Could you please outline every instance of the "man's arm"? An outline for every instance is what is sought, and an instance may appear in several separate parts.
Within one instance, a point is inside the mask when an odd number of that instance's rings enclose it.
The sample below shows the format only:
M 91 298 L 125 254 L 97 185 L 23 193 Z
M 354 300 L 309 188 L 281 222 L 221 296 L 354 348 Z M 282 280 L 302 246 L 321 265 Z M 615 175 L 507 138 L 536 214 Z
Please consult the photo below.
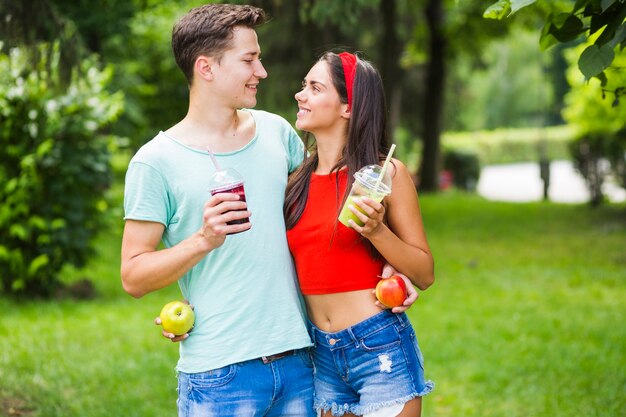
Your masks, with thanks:
M 229 221 L 249 217 L 250 213 L 246 210 L 246 202 L 240 202 L 238 195 L 227 193 L 221 193 L 210 198 L 204 206 L 203 219 L 203 224 L 200 230 L 171 248 L 157 250 L 165 228 L 164 224 L 149 221 L 127 220 L 125 226 L 122 240 L 121 261 L 121 277 L 124 290 L 134 297 L 138 298 L 148 293 L 165 287 L 175 282 L 212 250 L 222 245 L 227 234 L 239 232 L 250 228 L 250 223 L 231 225 L 225 223 Z
M 209 249 L 204 239 L 199 232 L 169 249 L 157 250 L 158 245 L 165 227 L 160 223 L 130 220 L 126 220 L 122 242 L 121 265 L 121 277 L 124 290 L 134 297 L 138 298 L 148 293 L 165 287 L 175 282 L 187 271 L 205 256 Z

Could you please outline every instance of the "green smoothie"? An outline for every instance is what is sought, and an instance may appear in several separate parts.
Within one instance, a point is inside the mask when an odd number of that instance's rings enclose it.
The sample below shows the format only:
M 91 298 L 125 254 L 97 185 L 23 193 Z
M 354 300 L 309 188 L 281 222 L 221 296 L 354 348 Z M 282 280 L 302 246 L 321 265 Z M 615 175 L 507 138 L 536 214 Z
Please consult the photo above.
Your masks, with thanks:
M 354 202 L 354 198 L 367 197 L 377 202 L 381 202 L 383 198 L 391 193 L 391 178 L 388 173 L 384 174 L 382 179 L 380 178 L 381 168 L 379 165 L 369 165 L 362 168 L 354 174 L 354 180 L 345 203 L 339 215 L 338 220 L 347 227 L 350 227 L 349 220 L 353 220 L 357 225 L 362 227 L 365 224 L 350 210 L 349 206 L 352 205 L 362 213 L 366 213 Z
M 366 214 L 353 200 L 360 197 L 355 195 L 356 196 L 349 196 L 346 201 L 339 215 L 339 221 L 346 226 L 350 228 L 349 220 L 353 220 L 358 226 L 362 226 L 365 224 L 350 210 L 349 205 L 353 205 L 359 212 Z M 369 196 L 378 202 L 380 202 L 384 196 Z M 380 197 L 378 199 L 374 197 Z

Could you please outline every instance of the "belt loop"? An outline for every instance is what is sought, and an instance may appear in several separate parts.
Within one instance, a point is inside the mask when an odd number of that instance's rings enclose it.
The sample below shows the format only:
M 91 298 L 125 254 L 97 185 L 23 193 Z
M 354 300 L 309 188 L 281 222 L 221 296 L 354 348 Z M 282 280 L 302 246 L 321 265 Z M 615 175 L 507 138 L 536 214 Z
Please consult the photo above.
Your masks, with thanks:
M 355 347 L 358 349 L 360 346 L 360 344 L 358 340 L 352 331 L 352 328 L 348 328 L 347 330 L 351 337 L 355 343 Z
M 309 334 L 311 341 L 313 344 L 314 346 L 316 343 L 316 330 L 315 326 L 311 323 L 309 323 Z
M 406 313 L 398 313 L 400 314 L 396 314 L 396 316 L 402 327 L 403 328 L 405 328 L 409 326 L 410 325 L 410 321 L 408 319 L 408 315 L 407 317 Z

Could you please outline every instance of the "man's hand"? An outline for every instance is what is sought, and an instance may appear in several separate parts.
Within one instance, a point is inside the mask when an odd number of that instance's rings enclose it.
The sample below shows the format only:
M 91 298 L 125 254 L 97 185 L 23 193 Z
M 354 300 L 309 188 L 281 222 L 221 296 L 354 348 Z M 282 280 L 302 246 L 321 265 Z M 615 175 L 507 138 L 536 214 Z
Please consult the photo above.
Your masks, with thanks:
M 248 230 L 251 226 L 250 222 L 239 224 L 228 225 L 227 222 L 249 218 L 251 214 L 247 209 L 246 202 L 239 200 L 238 194 L 228 193 L 218 193 L 210 198 L 204 205 L 203 216 L 203 223 L 200 233 L 213 248 L 217 248 L 223 244 L 227 234 L 232 234 Z
M 164 330 L 162 330 L 162 336 L 174 342 L 179 342 L 184 340 L 188 338 L 189 337 L 189 333 L 193 330 L 193 326 L 189 331 L 183 335 L 178 335 L 180 336 L 175 335 L 172 333 L 167 332 Z M 162 322 L 159 316 L 154 319 L 154 324 L 159 326 L 163 323 Z M 193 309 L 193 305 L 189 304 L 188 299 L 183 301 L 183 302 L 188 304 Z

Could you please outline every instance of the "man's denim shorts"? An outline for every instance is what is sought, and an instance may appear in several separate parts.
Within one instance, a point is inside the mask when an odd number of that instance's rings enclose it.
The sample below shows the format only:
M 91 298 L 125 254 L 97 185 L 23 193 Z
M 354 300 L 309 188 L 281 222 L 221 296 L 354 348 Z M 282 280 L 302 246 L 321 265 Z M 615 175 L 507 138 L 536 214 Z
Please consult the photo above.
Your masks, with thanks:
M 178 417 L 227 417 L 254 416 L 277 417 L 314 417 L 313 400 L 313 365 L 311 361 L 309 349 L 301 349 L 278 359 L 268 362 L 265 357 L 238 363 L 201 373 L 178 373 Z
M 315 347 L 313 351 L 315 395 L 314 406 L 316 410 L 331 411 L 334 417 L 350 412 L 359 416 L 393 404 L 403 404 L 414 398 L 426 395 L 434 388 L 433 382 L 424 380 L 423 358 L 416 339 L 414 330 L 406 314 L 395 314 L 385 310 L 351 327 L 336 333 L 329 333 L 322 331 L 310 323 L 310 331 Z

